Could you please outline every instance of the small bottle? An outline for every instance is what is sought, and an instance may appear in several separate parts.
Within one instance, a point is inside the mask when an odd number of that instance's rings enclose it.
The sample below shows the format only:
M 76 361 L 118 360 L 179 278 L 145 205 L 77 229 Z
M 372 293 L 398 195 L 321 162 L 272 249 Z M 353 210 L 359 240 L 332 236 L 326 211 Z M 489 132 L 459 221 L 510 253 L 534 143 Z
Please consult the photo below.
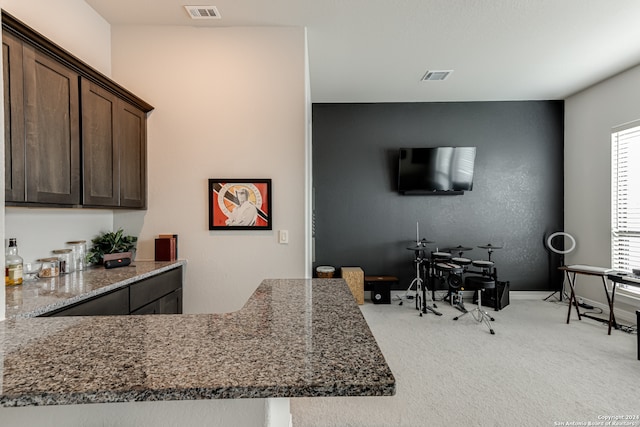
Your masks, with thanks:
M 7 286 L 18 285 L 22 284 L 23 280 L 23 258 L 18 255 L 17 238 L 9 238 L 9 245 L 5 260 L 5 283 Z

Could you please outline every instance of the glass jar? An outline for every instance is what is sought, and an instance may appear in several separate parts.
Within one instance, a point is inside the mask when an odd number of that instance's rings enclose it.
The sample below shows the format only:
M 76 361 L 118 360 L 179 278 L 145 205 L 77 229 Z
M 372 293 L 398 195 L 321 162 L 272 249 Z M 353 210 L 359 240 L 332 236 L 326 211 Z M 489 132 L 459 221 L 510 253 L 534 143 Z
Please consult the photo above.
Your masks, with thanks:
M 86 240 L 79 240 L 77 241 L 71 241 L 66 244 L 71 246 L 74 255 L 75 263 L 75 270 L 81 271 L 85 269 L 86 265 Z
M 60 274 L 66 274 L 71 273 L 75 271 L 75 261 L 72 249 L 58 249 L 51 252 L 56 255 L 59 261 L 59 270 Z
M 42 266 L 39 275 L 40 278 L 58 277 L 60 272 L 59 265 L 60 267 L 60 262 L 58 258 L 46 258 L 38 259 L 37 261 L 42 263 Z

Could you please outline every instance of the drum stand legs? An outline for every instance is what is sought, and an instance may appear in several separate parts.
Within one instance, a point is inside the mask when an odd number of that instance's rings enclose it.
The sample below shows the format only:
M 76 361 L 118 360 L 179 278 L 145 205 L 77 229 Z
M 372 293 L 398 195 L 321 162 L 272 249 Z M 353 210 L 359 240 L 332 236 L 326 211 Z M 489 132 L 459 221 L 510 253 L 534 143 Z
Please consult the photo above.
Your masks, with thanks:
M 441 312 L 435 310 L 436 306 L 434 302 L 433 306 L 431 306 L 426 303 L 428 292 L 427 288 L 423 283 L 422 279 L 418 278 L 418 288 L 422 290 L 422 295 L 420 296 L 418 291 L 418 296 L 416 300 L 416 307 L 420 312 L 420 318 L 424 314 L 431 312 L 439 316 L 443 316 Z
M 436 306 L 434 302 L 433 306 L 429 306 L 426 301 L 428 292 L 421 274 L 421 267 L 425 260 L 423 256 L 421 256 L 422 249 L 415 250 L 415 258 L 414 262 L 415 266 L 415 277 L 410 284 L 406 291 L 404 296 L 395 298 L 401 299 L 399 305 L 403 305 L 403 299 L 415 299 L 416 303 L 416 310 L 420 310 L 420 316 L 429 312 L 431 312 L 439 316 L 443 314 L 435 310 Z M 415 297 L 410 295 L 410 293 L 414 288 L 415 284 Z
M 433 306 L 427 304 L 427 300 L 428 290 L 426 285 L 420 274 L 420 266 L 424 260 L 417 258 L 415 264 L 416 262 L 416 276 L 411 283 L 409 288 L 410 290 L 415 282 L 416 286 L 416 292 L 415 296 L 416 304 L 416 309 L 420 311 L 419 315 L 421 317 L 429 312 L 430 312 L 439 316 L 443 314 L 435 310 L 436 306 L 434 302 Z
M 416 309 L 418 309 L 418 298 L 422 281 L 420 274 L 420 267 L 423 261 L 421 254 L 422 250 L 414 250 L 415 258 L 414 263 L 416 267 L 416 275 L 405 292 L 404 296 L 397 296 L 393 297 L 400 300 L 399 305 L 402 305 L 404 299 L 414 299 L 414 295 L 409 295 L 413 289 L 415 283 L 415 291 Z
M 495 334 L 495 333 L 490 322 L 496 320 L 491 316 L 489 315 L 487 311 L 482 310 L 481 305 L 481 297 L 483 290 L 479 288 L 478 292 L 478 296 L 477 307 L 470 311 L 465 310 L 461 315 L 454 318 L 453 320 L 457 320 L 467 314 L 470 313 L 475 320 L 480 323 L 480 322 L 484 323 L 488 327 L 491 334 Z
M 454 293 L 451 293 L 450 297 L 451 299 L 450 304 L 460 311 L 465 314 L 468 312 L 464 304 L 463 298 L 462 291 L 458 291 Z
M 409 286 L 406 290 L 403 296 L 394 296 L 394 299 L 396 299 L 400 300 L 399 305 L 403 305 L 404 299 L 416 299 L 417 296 L 419 291 L 419 283 L 421 279 L 417 277 L 413 279 Z M 414 283 L 416 285 L 415 296 L 410 294 L 414 287 Z
M 417 304 L 416 308 L 420 310 L 420 316 L 429 312 L 431 312 L 439 316 L 443 315 L 438 311 L 434 309 L 437 308 L 435 302 L 432 297 L 433 306 L 427 304 L 427 300 L 428 290 L 426 285 L 422 279 L 417 275 L 416 279 L 418 279 L 418 286 L 422 293 L 422 295 L 418 298 L 421 299 L 421 304 Z M 417 269 L 416 273 L 419 274 L 419 272 Z M 429 280 L 431 277 L 429 275 Z

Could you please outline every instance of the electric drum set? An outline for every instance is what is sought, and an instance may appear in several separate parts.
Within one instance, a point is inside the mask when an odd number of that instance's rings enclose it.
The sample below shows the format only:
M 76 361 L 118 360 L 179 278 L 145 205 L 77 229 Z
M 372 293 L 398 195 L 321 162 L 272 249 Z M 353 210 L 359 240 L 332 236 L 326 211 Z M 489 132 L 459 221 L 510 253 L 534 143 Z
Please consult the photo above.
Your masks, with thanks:
M 491 259 L 494 250 L 502 249 L 502 245 L 485 244 L 476 247 L 486 250 L 488 255 L 486 260 L 474 260 L 464 257 L 465 252 L 472 251 L 472 247 L 459 246 L 432 251 L 427 246 L 436 242 L 425 239 L 415 241 L 417 245 L 406 248 L 414 252 L 415 277 L 407 289 L 404 296 L 398 297 L 402 306 L 403 299 L 415 299 L 416 309 L 420 311 L 420 316 L 430 312 L 439 316 L 443 314 L 436 310 L 435 289 L 443 289 L 437 285 L 442 284 L 446 285 L 447 295 L 444 299 L 464 313 L 468 313 L 463 304 L 462 293 L 467 275 L 479 276 L 489 278 L 497 282 L 497 270 L 494 263 Z M 426 302 L 429 297 L 431 304 Z

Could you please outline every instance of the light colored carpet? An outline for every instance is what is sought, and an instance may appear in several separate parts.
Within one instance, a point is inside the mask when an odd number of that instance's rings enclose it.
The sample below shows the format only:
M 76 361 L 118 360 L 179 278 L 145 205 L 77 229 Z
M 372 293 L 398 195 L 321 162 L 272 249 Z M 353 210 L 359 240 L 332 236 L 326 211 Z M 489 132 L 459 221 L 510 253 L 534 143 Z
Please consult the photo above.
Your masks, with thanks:
M 640 362 L 637 358 L 637 336 L 616 330 L 608 337 L 606 325 L 590 319 L 578 321 L 574 311 L 570 325 L 566 323 L 567 305 L 540 299 L 512 300 L 510 305 L 498 312 L 485 308 L 496 320 L 492 323 L 497 335 L 490 335 L 487 326 L 477 323 L 469 314 L 457 321 L 452 320 L 459 312 L 447 303 L 439 302 L 438 307 L 444 316 L 428 314 L 420 318 L 413 302 L 376 305 L 367 301 L 361 309 L 397 381 L 397 395 L 390 397 L 291 398 L 291 410 L 294 427 L 351 426 L 525 426 L 593 425 L 612 416 L 640 417 Z M 640 419 L 631 420 L 617 419 L 625 425 L 640 426 Z M 475 306 L 470 302 L 464 302 L 469 310 Z

